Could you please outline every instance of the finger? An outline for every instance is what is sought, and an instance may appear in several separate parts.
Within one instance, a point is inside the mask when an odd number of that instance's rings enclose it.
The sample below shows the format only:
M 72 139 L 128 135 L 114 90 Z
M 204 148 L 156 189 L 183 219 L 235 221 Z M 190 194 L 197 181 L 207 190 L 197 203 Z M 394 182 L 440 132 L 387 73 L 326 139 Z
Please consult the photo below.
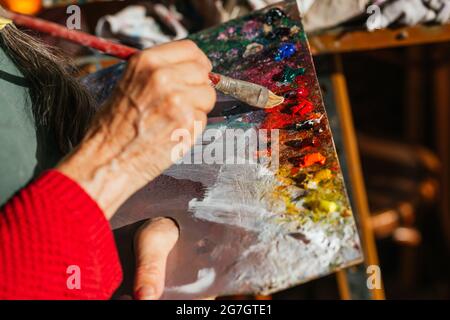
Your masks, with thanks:
M 174 105 L 182 106 L 182 108 L 193 108 L 206 113 L 210 112 L 213 108 L 215 104 L 216 100 L 216 91 L 212 86 L 208 84 L 192 86 L 187 86 L 181 91 L 177 91 L 173 92 L 175 99 L 170 99 L 176 104 Z M 178 99 L 180 101 L 175 101 Z
M 175 41 L 170 43 L 159 45 L 143 51 L 138 55 L 132 58 L 133 60 L 137 60 L 153 69 L 168 65 L 191 61 L 195 61 L 201 64 L 210 71 L 212 69 L 212 65 L 210 61 L 200 48 L 192 41 L 188 40 L 182 40 L 180 41 Z
M 186 85 L 196 85 L 209 84 L 209 70 L 199 63 L 191 61 L 192 62 L 185 62 L 160 68 L 153 73 L 152 72 L 150 86 L 153 85 L 151 82 L 156 82 L 161 84 L 166 87 L 160 89 L 169 89 L 181 84 Z M 143 69 L 143 73 L 141 76 L 148 79 L 148 74 Z
M 195 114 L 201 114 L 205 119 L 207 113 L 214 107 L 216 99 L 216 90 L 209 85 L 202 85 L 200 86 L 185 86 L 180 90 L 172 92 L 166 96 L 159 106 L 161 113 L 166 114 L 171 121 L 171 125 L 168 126 L 164 123 L 160 123 L 162 127 L 166 127 L 167 130 L 171 130 L 179 128 L 184 128 L 190 124 L 193 124 L 196 119 Z M 148 109 L 144 113 L 143 123 L 151 125 L 154 127 L 158 122 L 154 120 L 160 116 L 160 113 L 152 112 L 152 109 Z
M 212 70 L 212 65 L 207 57 L 198 47 L 195 43 L 189 40 L 182 40 L 156 46 L 146 50 L 141 51 L 133 56 L 129 61 L 127 68 L 122 78 L 122 83 L 128 83 L 137 76 L 135 75 L 143 72 L 147 74 L 153 70 L 163 67 L 184 62 L 193 61 L 203 65 L 208 71 Z
M 191 145 L 192 146 L 202 134 L 206 127 L 207 121 L 207 117 L 206 113 L 203 112 L 195 109 L 194 114 L 195 123 L 191 126 L 190 131 L 191 137 L 192 135 L 191 142 L 192 140 Z
M 200 126 L 198 126 L 202 128 L 203 131 L 206 126 L 208 118 L 207 119 L 207 114 L 201 111 L 197 110 L 195 110 L 194 113 L 194 118 L 196 122 L 199 122 Z
M 148 102 L 154 101 L 155 96 L 160 97 L 165 96 L 169 97 L 173 95 L 175 91 L 182 91 L 186 89 L 186 86 L 209 85 L 210 83 L 208 75 L 209 71 L 200 64 L 196 62 L 186 62 L 178 64 L 160 68 L 150 74 L 145 70 L 140 71 L 136 78 L 140 79 L 137 85 L 129 87 L 128 94 L 136 99 L 141 96 L 141 101 Z M 144 84 L 142 89 L 139 84 Z
M 139 230 L 135 240 L 136 264 L 136 272 L 134 290 L 136 298 L 140 300 L 151 300 L 158 299 L 162 294 L 164 289 L 166 262 L 169 254 L 179 237 L 179 231 L 177 226 L 171 219 L 165 218 L 157 218 L 150 221 Z

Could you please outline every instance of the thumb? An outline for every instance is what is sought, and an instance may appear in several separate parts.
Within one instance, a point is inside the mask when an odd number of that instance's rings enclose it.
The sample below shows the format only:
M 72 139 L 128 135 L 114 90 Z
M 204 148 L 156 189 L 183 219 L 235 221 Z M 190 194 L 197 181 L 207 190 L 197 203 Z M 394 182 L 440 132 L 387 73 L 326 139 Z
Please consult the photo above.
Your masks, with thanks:
M 160 298 L 164 289 L 166 264 L 167 258 L 179 237 L 179 229 L 173 220 L 166 218 L 156 218 L 149 221 L 140 228 L 135 237 L 136 267 L 136 272 L 134 286 L 134 291 L 136 299 L 141 300 L 154 300 Z

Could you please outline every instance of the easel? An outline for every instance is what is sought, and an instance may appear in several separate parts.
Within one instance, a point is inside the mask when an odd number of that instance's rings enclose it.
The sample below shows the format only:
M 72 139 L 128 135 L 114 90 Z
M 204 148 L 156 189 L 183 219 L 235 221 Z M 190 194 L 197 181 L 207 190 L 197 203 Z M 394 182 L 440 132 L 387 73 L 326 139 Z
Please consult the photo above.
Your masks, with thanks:
M 380 289 L 369 290 L 366 284 L 366 267 L 372 265 L 378 266 L 378 259 L 374 237 L 370 224 L 370 215 L 363 177 L 350 103 L 348 95 L 347 86 L 340 55 L 335 55 L 331 61 L 323 61 L 319 59 L 316 63 L 318 67 L 319 82 L 324 89 L 324 101 L 327 111 L 344 177 L 358 228 L 365 258 L 365 263 L 349 269 L 338 271 L 336 274 L 338 286 L 341 298 L 345 300 L 354 299 L 384 299 L 384 292 L 380 283 Z
M 420 45 L 446 42 L 450 41 L 450 25 L 428 27 L 418 26 L 393 30 L 382 30 L 374 32 L 356 31 L 344 33 L 338 30 L 333 30 L 310 36 L 311 50 L 315 56 L 328 54 L 328 60 L 316 57 L 315 61 L 318 67 L 319 82 L 325 89 L 324 98 L 344 176 L 359 228 L 365 257 L 365 264 L 337 272 L 337 280 L 341 299 L 384 299 L 384 291 L 382 286 L 378 289 L 369 289 L 366 285 L 366 267 L 372 265 L 378 265 L 378 259 L 365 187 L 362 172 L 351 108 L 341 54 L 346 52 L 363 51 L 406 46 L 411 47 Z M 439 48 L 435 54 L 433 75 L 436 112 L 435 124 L 436 130 L 435 135 L 441 161 L 443 166 L 441 203 L 442 223 L 445 234 L 450 236 L 450 205 L 449 201 L 450 167 L 450 130 L 448 124 L 450 120 L 450 95 L 449 91 L 450 71 L 450 60 L 445 61 L 447 51 L 443 48 Z M 419 126 L 419 119 L 413 109 L 408 120 L 409 133 Z M 412 80 L 410 86 L 417 86 L 417 81 Z

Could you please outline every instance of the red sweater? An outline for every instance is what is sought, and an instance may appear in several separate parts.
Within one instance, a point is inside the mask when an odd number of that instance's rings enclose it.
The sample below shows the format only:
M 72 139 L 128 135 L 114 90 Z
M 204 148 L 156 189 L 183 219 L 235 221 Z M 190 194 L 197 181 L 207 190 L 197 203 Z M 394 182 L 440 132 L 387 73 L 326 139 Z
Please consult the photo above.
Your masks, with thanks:
M 45 172 L 40 178 L 21 191 L 0 209 L 0 299 L 109 299 L 121 282 L 122 274 L 114 239 L 107 220 L 95 201 L 76 183 L 56 170 Z

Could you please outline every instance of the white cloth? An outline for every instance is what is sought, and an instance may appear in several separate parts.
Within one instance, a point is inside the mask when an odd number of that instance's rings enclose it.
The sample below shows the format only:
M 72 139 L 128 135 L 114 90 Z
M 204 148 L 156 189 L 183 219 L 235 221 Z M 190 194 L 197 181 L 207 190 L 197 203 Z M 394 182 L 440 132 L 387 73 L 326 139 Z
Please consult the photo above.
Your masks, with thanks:
M 400 23 L 401 25 L 412 26 L 422 23 L 435 22 L 443 24 L 449 22 L 450 14 L 450 0 L 392 0 L 390 1 L 384 1 L 381 8 L 381 15 L 378 19 L 374 19 L 375 23 L 370 25 L 369 29 L 378 29 L 387 27 L 394 23 Z
M 333 27 L 347 21 L 352 18 L 366 14 L 370 15 L 367 25 L 369 30 L 385 28 L 395 23 L 410 26 L 422 23 L 433 22 L 443 24 L 450 22 L 450 0 L 297 0 L 299 7 L 303 12 L 305 29 L 310 32 L 326 28 Z M 367 11 L 369 6 L 370 11 Z
M 159 44 L 186 37 L 188 33 L 178 20 L 180 17 L 174 7 L 169 9 L 159 3 L 153 6 L 156 14 L 175 31 L 175 36 L 166 35 L 161 29 L 157 22 L 151 17 L 146 15 L 146 8 L 138 5 L 131 5 L 114 15 L 109 15 L 101 18 L 98 22 L 96 28 L 96 33 L 98 36 L 111 38 L 120 35 L 137 39 L 144 49 Z

